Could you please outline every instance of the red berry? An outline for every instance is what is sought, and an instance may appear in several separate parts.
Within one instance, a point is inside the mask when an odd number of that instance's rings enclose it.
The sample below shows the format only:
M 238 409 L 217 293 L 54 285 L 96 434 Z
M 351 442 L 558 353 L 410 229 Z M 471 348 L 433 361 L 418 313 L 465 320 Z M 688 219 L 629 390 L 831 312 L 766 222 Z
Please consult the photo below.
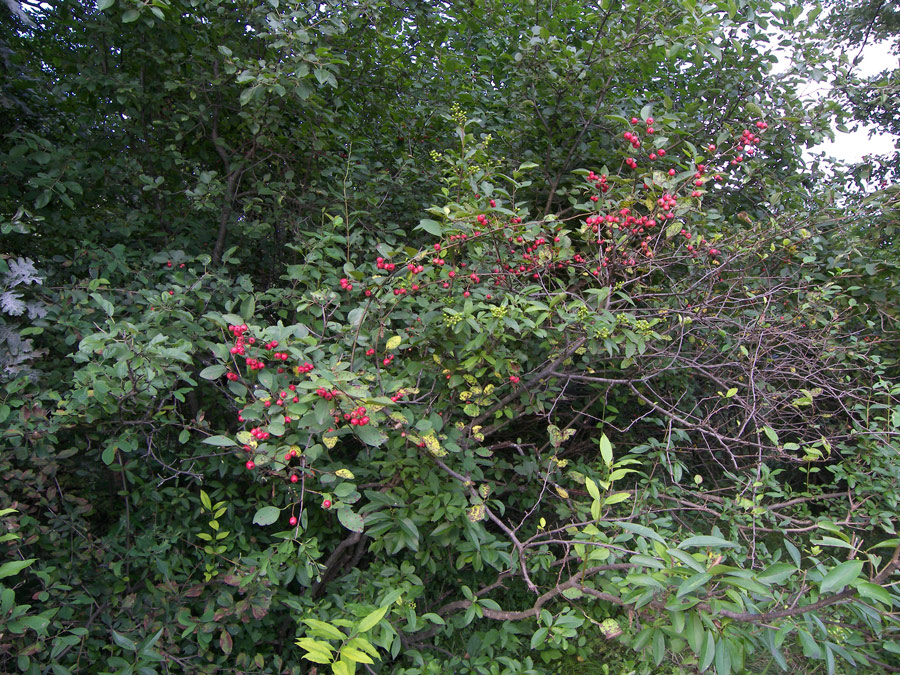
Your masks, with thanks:
M 297 483 L 299 479 L 297 475 L 296 474 L 292 474 L 294 475 L 291 475 L 290 480 L 291 483 Z
M 322 503 L 322 507 L 325 509 L 330 509 L 332 505 L 332 504 L 331 500 L 327 499 L 325 499 Z
M 252 460 L 248 460 L 245 465 L 248 470 L 252 470 L 255 468 L 255 464 Z
M 289 518 L 289 524 L 292 526 L 296 526 L 298 522 L 298 519 L 295 517 L 293 516 Z

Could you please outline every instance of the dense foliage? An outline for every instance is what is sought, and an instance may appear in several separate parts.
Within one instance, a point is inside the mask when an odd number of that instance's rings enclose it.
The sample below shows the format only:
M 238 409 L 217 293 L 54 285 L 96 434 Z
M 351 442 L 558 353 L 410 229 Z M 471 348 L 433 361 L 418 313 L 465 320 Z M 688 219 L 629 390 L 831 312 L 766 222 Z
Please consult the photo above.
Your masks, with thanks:
M 31 673 L 348 673 L 741 672 L 757 669 L 900 671 L 898 491 L 900 436 L 896 190 L 867 191 L 862 169 L 808 169 L 802 151 L 829 134 L 848 89 L 810 103 L 798 97 L 800 83 L 843 67 L 831 51 L 840 14 L 751 0 L 614 3 L 337 1 L 103 0 L 9 4 L 2 23 L 0 327 L 0 523 L 0 671 Z M 775 76 L 767 36 L 773 31 L 804 60 Z

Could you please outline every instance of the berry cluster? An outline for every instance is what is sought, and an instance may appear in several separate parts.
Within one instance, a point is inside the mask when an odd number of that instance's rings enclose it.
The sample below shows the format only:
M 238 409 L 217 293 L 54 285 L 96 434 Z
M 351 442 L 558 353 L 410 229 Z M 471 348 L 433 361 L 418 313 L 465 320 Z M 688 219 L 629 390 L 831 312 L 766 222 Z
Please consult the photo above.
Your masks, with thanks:
M 370 419 L 366 414 L 367 410 L 365 407 L 359 407 L 349 413 L 345 413 L 343 417 L 344 420 L 349 422 L 353 426 L 364 426 L 369 423 Z
M 330 391 L 324 388 L 320 387 L 316 389 L 316 394 L 321 397 L 329 401 L 333 400 L 335 398 L 340 394 L 336 391 Z
M 349 291 L 353 290 L 353 284 L 346 278 L 340 278 L 340 285 L 342 290 Z
M 270 437 L 270 433 L 263 430 L 259 427 L 256 427 L 250 430 L 251 437 L 252 436 L 259 441 L 263 441 L 268 439 Z
M 251 337 L 245 338 L 245 333 L 247 333 L 249 329 L 245 323 L 241 325 L 230 325 L 228 329 L 234 336 L 235 340 L 234 346 L 230 350 L 231 355 L 245 355 L 245 343 L 251 345 L 255 343 L 255 338 Z
M 389 272 L 393 272 L 396 267 L 394 263 L 388 262 L 382 257 L 378 257 L 376 260 L 376 267 L 381 270 L 384 270 Z

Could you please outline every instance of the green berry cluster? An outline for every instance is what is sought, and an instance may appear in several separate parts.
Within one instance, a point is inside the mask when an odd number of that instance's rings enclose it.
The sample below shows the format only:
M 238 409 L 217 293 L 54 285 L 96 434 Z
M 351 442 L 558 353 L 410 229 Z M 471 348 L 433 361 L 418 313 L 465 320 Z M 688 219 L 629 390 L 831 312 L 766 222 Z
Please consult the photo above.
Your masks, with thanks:
M 491 315 L 495 318 L 499 319 L 505 317 L 507 314 L 507 307 L 503 306 L 495 306 L 491 308 Z
M 444 313 L 443 318 L 444 324 L 449 327 L 453 327 L 460 323 L 460 322 L 464 320 L 463 316 L 458 314 L 454 315 Z

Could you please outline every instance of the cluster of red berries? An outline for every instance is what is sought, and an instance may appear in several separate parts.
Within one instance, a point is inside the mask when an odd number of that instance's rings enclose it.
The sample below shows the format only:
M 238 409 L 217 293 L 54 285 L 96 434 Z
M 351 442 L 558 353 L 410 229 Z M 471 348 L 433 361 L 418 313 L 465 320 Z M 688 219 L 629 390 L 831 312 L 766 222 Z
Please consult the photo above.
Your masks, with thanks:
M 589 182 L 593 182 L 595 187 L 600 189 L 602 193 L 606 193 L 609 189 L 606 175 L 602 175 L 598 176 L 592 171 L 588 175 L 587 179 Z
M 476 219 L 479 224 L 483 226 L 487 226 L 487 217 L 483 214 L 479 214 Z
M 424 271 L 424 267 L 413 262 L 407 263 L 407 268 L 412 274 L 416 274 L 420 273 Z
M 673 195 L 665 193 L 657 199 L 657 204 L 664 212 L 663 217 L 667 219 L 674 218 L 674 214 L 670 211 L 677 205 L 677 198 Z
M 263 361 L 253 358 L 246 358 L 246 364 L 249 370 L 261 370 L 265 368 L 265 364 Z M 243 354 L 243 350 L 239 353 Z
M 353 426 L 364 426 L 368 424 L 371 419 L 366 415 L 367 409 L 361 406 L 349 413 L 345 413 L 343 416 L 344 420 L 349 422 Z
M 389 354 L 384 358 L 382 362 L 384 366 L 386 366 L 390 365 L 394 358 L 394 354 Z
M 255 338 L 249 337 L 245 339 L 244 334 L 249 330 L 247 324 L 241 325 L 233 325 L 229 326 L 229 331 L 235 336 L 235 344 L 230 350 L 231 355 L 245 355 L 245 342 L 251 345 L 255 343 Z
M 270 437 L 270 433 L 262 430 L 260 427 L 256 427 L 250 430 L 250 434 L 259 441 L 263 441 L 268 439 Z
M 637 149 L 641 147 L 641 142 L 638 137 L 638 136 L 629 131 L 625 131 L 624 136 L 625 140 L 629 141 L 634 149 Z
M 633 170 L 637 168 L 637 161 L 633 158 L 630 157 L 626 158 L 625 163 L 629 168 L 633 169 Z
M 340 284 L 341 288 L 346 291 L 351 291 L 353 288 L 353 284 L 346 278 L 340 278 Z
M 287 453 L 285 453 L 284 457 L 284 461 L 289 463 L 291 460 L 299 455 L 298 451 L 296 449 L 292 449 Z M 295 475 L 291 475 L 291 482 L 297 482 L 295 479 L 294 481 Z
M 226 375 L 226 379 L 230 381 L 237 381 L 239 378 L 238 374 L 234 372 L 228 372 Z
M 520 382 L 520 378 L 516 375 L 512 375 L 509 377 L 509 381 L 514 384 L 518 384 Z
M 267 350 L 272 350 L 278 347 L 279 343 L 277 340 L 273 340 L 265 344 L 264 347 Z
M 298 375 L 310 373 L 314 368 L 313 364 L 309 363 L 310 362 L 305 362 L 304 364 L 296 366 L 295 371 Z
M 382 257 L 378 257 L 376 260 L 376 267 L 379 269 L 391 272 L 395 270 L 396 267 L 394 263 L 388 262 Z
M 321 397 L 327 400 L 332 400 L 338 396 L 340 392 L 334 391 L 330 391 L 321 387 L 316 389 L 316 394 Z

